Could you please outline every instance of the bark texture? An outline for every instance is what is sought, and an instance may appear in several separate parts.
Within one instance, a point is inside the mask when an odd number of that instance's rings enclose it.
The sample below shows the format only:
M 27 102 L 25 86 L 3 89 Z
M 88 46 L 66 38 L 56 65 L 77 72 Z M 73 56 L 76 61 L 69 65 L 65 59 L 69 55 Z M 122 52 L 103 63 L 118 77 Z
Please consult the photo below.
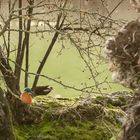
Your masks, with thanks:
M 11 111 L 9 105 L 9 104 L 5 96 L 5 95 L 4 91 L 0 88 L 0 96 L 1 94 L 0 99 L 0 140 L 16 140 L 15 136 L 14 135 L 14 131 L 12 121 L 13 120 Z

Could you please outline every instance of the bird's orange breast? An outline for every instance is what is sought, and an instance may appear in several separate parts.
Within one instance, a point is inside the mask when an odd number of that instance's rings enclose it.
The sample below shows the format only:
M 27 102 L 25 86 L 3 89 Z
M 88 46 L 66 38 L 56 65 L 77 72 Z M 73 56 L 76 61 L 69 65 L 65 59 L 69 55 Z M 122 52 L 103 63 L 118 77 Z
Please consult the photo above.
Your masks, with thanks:
M 22 93 L 20 96 L 21 101 L 27 104 L 31 104 L 32 102 L 32 96 L 28 93 Z

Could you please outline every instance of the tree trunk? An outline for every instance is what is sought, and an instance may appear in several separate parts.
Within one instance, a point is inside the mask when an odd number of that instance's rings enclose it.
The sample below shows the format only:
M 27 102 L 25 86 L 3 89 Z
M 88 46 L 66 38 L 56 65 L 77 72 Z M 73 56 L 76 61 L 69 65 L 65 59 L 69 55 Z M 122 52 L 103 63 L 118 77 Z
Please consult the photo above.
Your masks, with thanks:
M 20 124 L 26 124 L 37 123 L 43 120 L 45 114 L 43 110 L 42 109 L 31 106 L 28 105 L 21 102 L 17 97 L 13 96 L 12 97 L 14 100 L 14 102 L 9 101 L 6 95 L 8 94 L 12 94 L 9 92 L 5 92 L 0 88 L 0 122 L 0 140 L 16 140 L 16 136 L 14 134 L 13 122 Z
M 20 89 L 19 85 L 20 81 L 20 69 L 21 71 L 20 66 L 21 68 L 20 61 L 22 46 L 22 40 L 23 38 L 22 25 L 23 24 L 22 17 L 19 17 L 19 32 L 18 43 L 18 47 L 16 59 L 15 72 L 14 73 L 16 77 L 16 82 L 15 80 L 16 84 L 15 82 L 16 86 L 16 89 Z M 21 8 L 22 6 L 22 0 L 18 0 L 18 7 Z M 19 16 L 22 16 L 22 10 L 19 10 Z
M 26 33 L 25 35 L 27 35 L 26 46 L 25 61 L 25 71 L 26 69 L 25 78 L 25 87 L 28 87 L 28 78 L 29 64 L 29 49 L 30 37 L 30 33 Z M 27 22 L 27 29 L 25 30 L 30 31 L 31 25 L 31 19 L 33 11 L 33 8 L 29 8 L 28 10 L 28 14 L 29 20 Z M 29 3 L 30 6 L 33 6 L 34 2 L 34 0 L 30 0 Z
M 16 140 L 15 136 L 14 135 L 14 131 L 12 122 L 13 118 L 12 120 L 12 114 L 10 109 L 9 104 L 6 98 L 5 99 L 5 94 L 1 88 L 0 89 L 0 96 L 1 94 L 0 99 L 0 140 Z
M 39 79 L 39 76 L 41 73 L 44 66 L 45 65 L 48 58 L 57 40 L 59 35 L 59 32 L 55 32 L 55 33 L 47 50 L 40 64 L 36 73 L 38 74 L 36 75 L 32 86 L 33 91 L 36 87 Z M 65 16 L 63 17 L 62 17 L 62 13 L 60 13 L 57 18 L 56 30 L 60 30 L 61 29 L 63 25 L 65 20 Z M 66 3 L 65 1 L 64 8 Z M 61 20 L 62 19 L 62 22 Z
M 39 78 L 39 76 L 43 68 L 50 53 L 58 37 L 59 33 L 57 31 L 54 35 L 54 36 L 49 46 L 49 47 L 46 52 L 45 55 L 42 60 L 39 66 L 37 71 L 37 75 L 35 77 L 32 88 L 34 90 L 37 85 Z

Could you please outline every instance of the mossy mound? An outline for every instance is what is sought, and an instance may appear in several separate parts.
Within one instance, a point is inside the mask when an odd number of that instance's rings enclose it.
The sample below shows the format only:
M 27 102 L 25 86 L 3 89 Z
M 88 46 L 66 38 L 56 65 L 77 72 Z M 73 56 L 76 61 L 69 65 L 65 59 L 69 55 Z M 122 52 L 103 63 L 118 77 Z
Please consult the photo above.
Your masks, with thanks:
M 116 135 L 120 129 L 122 119 L 125 115 L 125 114 L 119 107 L 109 106 L 105 106 L 99 103 L 97 103 L 96 99 L 75 99 L 68 99 L 64 98 L 56 99 L 50 97 L 41 96 L 36 98 L 33 106 L 42 108 L 46 114 L 44 121 L 37 124 L 32 125 L 30 124 L 25 125 L 15 126 L 15 131 L 18 140 L 108 140 L 116 136 Z

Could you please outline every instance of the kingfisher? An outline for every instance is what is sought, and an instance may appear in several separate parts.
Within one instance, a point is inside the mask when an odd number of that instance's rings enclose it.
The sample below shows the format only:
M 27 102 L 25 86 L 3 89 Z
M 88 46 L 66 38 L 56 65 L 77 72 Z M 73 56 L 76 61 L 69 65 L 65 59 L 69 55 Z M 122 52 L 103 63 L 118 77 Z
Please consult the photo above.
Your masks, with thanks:
M 24 91 L 20 96 L 21 101 L 27 104 L 32 104 L 32 98 L 33 98 L 32 94 L 32 90 L 30 88 L 26 87 L 24 90 Z

